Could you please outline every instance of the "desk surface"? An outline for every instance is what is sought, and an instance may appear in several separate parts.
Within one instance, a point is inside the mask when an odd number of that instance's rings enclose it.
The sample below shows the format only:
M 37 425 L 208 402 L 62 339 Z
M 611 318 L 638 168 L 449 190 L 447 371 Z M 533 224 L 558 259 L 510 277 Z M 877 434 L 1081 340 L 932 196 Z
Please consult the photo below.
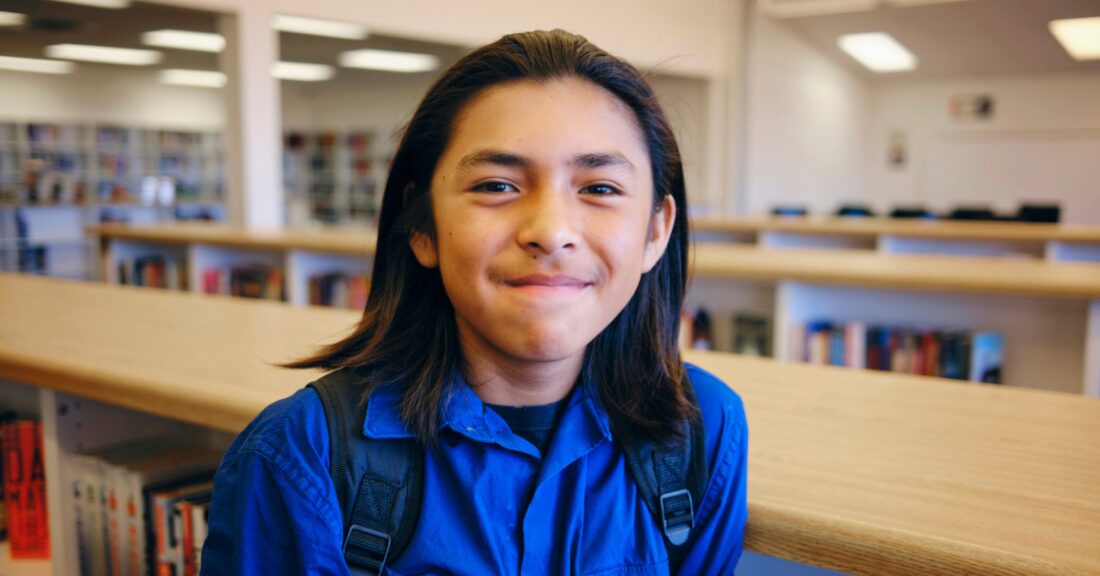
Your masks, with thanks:
M 155 225 L 105 224 L 90 226 L 86 229 L 89 234 L 103 238 L 172 244 L 185 244 L 202 243 L 223 246 L 257 249 L 286 250 L 293 249 L 368 255 L 373 255 L 376 244 L 375 231 L 361 228 L 337 228 L 252 230 L 213 223 L 160 223 Z
M 854 285 L 863 287 L 1070 298 L 1087 300 L 1100 298 L 1100 264 L 1059 262 L 1022 258 L 892 254 L 846 249 L 767 249 L 725 244 L 695 244 L 692 270 L 696 277 L 729 278 L 763 280 L 791 280 L 818 283 Z
M 693 230 L 701 232 L 740 233 L 754 233 L 766 231 L 793 233 L 857 236 L 869 237 L 890 235 L 897 236 L 951 239 L 1014 241 L 1054 241 L 1092 243 L 1100 242 L 1100 226 L 1012 222 L 1000 222 L 892 219 L 885 218 L 796 217 L 745 217 L 724 219 L 697 219 L 692 222 Z
M 723 378 L 744 397 L 751 428 L 749 550 L 863 574 L 1100 574 L 1100 400 L 1064 394 L 832 368 L 785 364 L 714 354 L 692 354 L 689 358 Z M 271 363 L 293 358 L 348 331 L 358 317 L 354 312 L 292 307 L 274 303 L 0 274 L 0 376 L 229 431 L 238 431 L 265 405 L 303 386 L 315 375 L 274 368 Z

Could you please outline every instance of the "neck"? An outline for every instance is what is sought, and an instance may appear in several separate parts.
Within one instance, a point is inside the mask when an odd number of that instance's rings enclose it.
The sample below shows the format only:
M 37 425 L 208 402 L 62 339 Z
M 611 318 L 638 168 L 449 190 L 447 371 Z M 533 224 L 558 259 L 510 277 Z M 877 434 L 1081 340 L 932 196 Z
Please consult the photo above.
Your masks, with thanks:
M 464 377 L 482 401 L 491 404 L 520 407 L 550 404 L 564 398 L 570 393 L 578 378 L 583 364 L 584 351 L 566 359 L 543 361 L 533 361 L 511 357 L 475 337 L 471 338 L 461 335 L 461 344 L 464 360 Z

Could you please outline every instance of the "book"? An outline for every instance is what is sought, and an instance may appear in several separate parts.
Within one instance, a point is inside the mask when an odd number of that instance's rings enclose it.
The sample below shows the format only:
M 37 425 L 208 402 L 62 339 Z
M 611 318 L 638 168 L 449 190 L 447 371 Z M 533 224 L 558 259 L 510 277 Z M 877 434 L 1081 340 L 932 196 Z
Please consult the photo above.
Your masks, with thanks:
M 1004 334 L 997 332 L 977 332 L 971 336 L 971 345 L 969 381 L 999 384 L 1002 383 L 1002 370 L 1004 351 Z
M 867 364 L 867 345 L 866 343 L 868 331 L 866 326 L 863 322 L 853 321 L 845 324 L 844 329 L 844 361 L 842 365 L 853 368 L 864 368 Z
M 4 462 L 6 454 L 0 456 L 0 541 L 5 541 L 8 537 L 8 524 L 7 509 L 5 491 L 3 488 L 3 478 Z M 4 410 L 0 410 L 0 430 L 2 430 L 4 425 L 15 418 L 15 413 Z M 2 453 L 2 446 L 0 446 L 0 453 Z
M 7 509 L 9 549 L 12 559 L 48 559 L 50 555 L 50 534 L 48 522 L 45 477 L 42 444 L 42 431 L 40 422 L 27 419 L 15 419 L 0 426 L 0 442 L 3 446 L 4 457 L 3 484 Z
M 750 356 L 771 357 L 771 321 L 765 317 L 749 314 L 738 313 L 733 316 L 733 353 Z
M 210 500 L 202 502 L 198 502 L 191 505 L 191 527 L 192 533 L 193 555 L 196 573 L 201 575 L 201 565 L 202 549 L 208 533 L 208 520 L 209 516 Z
M 182 576 L 198 576 L 196 549 L 196 545 L 201 556 L 202 539 L 196 544 L 196 524 L 193 509 L 197 506 L 210 503 L 212 496 L 212 490 L 203 490 L 180 498 L 174 504 L 174 514 L 173 527 L 171 532 L 173 545 L 178 545 L 179 551 L 175 574 Z
M 183 563 L 183 547 L 175 520 L 176 516 L 175 508 L 178 500 L 203 495 L 212 491 L 213 481 L 191 481 L 149 490 L 147 500 L 152 520 L 156 564 L 155 575 L 160 576 L 182 576 L 177 567 Z
M 939 373 L 941 377 L 953 379 L 965 380 L 969 378 L 970 352 L 969 335 L 962 332 L 951 332 L 942 334 L 941 350 L 939 362 Z
M 154 542 L 149 535 L 151 528 L 147 514 L 146 491 L 157 486 L 171 485 L 179 481 L 206 481 L 211 479 L 221 457 L 220 451 L 180 437 L 143 438 L 105 447 L 80 457 L 98 462 L 108 470 L 107 478 L 108 500 L 100 522 L 106 520 L 108 529 L 104 539 L 90 542 L 92 546 L 106 546 L 110 561 L 106 567 L 111 575 L 135 576 L 152 573 L 153 558 L 146 542 Z M 113 498 L 115 507 L 110 506 Z M 89 551 L 89 557 L 96 556 Z

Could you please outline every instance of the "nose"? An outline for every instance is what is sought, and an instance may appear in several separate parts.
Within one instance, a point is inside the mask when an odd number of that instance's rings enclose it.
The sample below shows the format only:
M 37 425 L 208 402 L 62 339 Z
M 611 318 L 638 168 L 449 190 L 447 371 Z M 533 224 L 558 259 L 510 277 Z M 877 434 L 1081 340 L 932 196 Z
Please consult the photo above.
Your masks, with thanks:
M 579 240 L 575 219 L 578 215 L 572 208 L 568 195 L 555 189 L 548 188 L 536 191 L 528 196 L 522 206 L 522 222 L 517 232 L 517 243 L 532 256 L 549 255 L 575 248 Z

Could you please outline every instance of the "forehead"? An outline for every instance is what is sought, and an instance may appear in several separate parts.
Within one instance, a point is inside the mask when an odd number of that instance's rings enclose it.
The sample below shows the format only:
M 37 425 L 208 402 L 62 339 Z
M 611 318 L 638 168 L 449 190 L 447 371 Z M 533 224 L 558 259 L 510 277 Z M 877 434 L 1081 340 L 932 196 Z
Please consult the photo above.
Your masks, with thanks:
M 558 155 L 571 155 L 595 152 L 615 152 L 627 157 L 639 168 L 649 168 L 647 148 L 635 114 L 627 105 L 609 91 L 586 80 L 572 77 L 541 81 L 521 80 L 498 85 L 486 89 L 464 106 L 456 120 L 450 141 L 440 162 L 441 167 L 472 149 L 487 147 L 506 150 L 548 160 Z

